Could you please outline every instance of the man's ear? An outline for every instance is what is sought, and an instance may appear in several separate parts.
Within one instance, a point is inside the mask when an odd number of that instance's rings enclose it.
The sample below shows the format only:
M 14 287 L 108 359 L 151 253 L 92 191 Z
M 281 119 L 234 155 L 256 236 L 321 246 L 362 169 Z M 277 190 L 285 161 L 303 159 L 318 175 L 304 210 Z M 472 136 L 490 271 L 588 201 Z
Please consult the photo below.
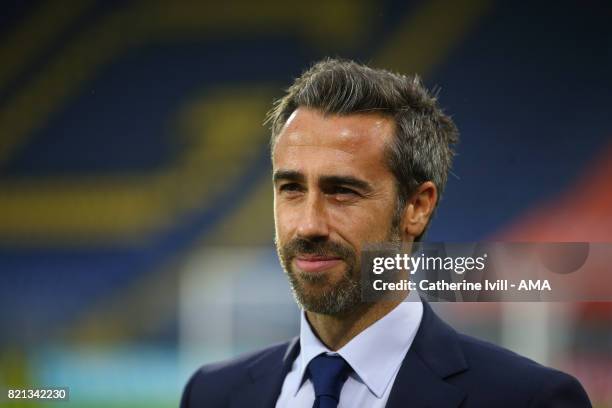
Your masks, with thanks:
M 402 225 L 402 232 L 407 235 L 412 236 L 413 239 L 421 235 L 424 231 L 435 208 L 438 198 L 438 194 L 437 189 L 434 183 L 430 181 L 426 181 L 419 186 L 410 198 L 404 210 Z

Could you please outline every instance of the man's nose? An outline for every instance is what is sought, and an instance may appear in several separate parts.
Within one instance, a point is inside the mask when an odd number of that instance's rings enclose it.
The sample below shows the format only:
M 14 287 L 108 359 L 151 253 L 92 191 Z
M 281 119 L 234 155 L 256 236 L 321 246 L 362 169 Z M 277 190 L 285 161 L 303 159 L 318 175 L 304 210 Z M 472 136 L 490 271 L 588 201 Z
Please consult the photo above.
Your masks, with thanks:
M 314 239 L 324 239 L 328 237 L 329 233 L 329 228 L 327 214 L 323 197 L 312 194 L 304 204 L 303 212 L 301 218 L 298 222 L 297 234 L 301 238 L 313 240 Z

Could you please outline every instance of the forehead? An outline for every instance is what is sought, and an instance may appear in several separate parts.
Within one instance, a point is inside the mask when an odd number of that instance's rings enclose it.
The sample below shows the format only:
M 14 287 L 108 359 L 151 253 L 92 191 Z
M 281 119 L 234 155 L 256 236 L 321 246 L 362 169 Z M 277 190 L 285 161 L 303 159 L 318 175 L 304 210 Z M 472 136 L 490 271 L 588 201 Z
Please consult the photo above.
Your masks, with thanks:
M 289 165 L 293 167 L 309 164 L 326 164 L 331 167 L 348 166 L 355 168 L 377 166 L 384 166 L 384 150 L 386 145 L 391 142 L 395 127 L 393 119 L 386 116 L 371 113 L 340 115 L 325 115 L 317 110 L 300 107 L 292 114 L 278 136 L 275 145 L 273 155 L 274 166 Z M 324 160 L 316 160 L 317 157 Z

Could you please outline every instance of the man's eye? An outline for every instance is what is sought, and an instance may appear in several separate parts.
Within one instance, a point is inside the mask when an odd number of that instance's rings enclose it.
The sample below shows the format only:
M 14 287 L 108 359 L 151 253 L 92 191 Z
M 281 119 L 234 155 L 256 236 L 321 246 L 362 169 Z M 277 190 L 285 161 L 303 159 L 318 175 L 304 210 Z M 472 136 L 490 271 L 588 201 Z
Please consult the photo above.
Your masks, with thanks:
M 295 183 L 287 183 L 289 184 L 284 184 L 280 186 L 279 191 L 284 192 L 282 191 L 293 192 L 301 191 L 301 187 L 299 184 Z
M 359 194 L 355 191 L 345 187 L 337 186 L 332 188 L 330 194 L 339 195 L 356 195 Z

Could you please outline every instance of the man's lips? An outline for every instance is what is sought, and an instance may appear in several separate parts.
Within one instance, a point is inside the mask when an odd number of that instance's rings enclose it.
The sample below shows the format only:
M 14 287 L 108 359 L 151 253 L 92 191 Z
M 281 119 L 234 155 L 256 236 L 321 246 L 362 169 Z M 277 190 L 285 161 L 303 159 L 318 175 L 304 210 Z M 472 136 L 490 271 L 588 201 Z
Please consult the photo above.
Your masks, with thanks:
M 325 271 L 323 270 L 329 269 L 339 264 L 343 259 L 336 257 L 332 257 L 312 256 L 300 255 L 302 256 L 297 256 L 294 260 L 296 266 L 301 270 L 305 272 L 312 272 L 310 273 Z

